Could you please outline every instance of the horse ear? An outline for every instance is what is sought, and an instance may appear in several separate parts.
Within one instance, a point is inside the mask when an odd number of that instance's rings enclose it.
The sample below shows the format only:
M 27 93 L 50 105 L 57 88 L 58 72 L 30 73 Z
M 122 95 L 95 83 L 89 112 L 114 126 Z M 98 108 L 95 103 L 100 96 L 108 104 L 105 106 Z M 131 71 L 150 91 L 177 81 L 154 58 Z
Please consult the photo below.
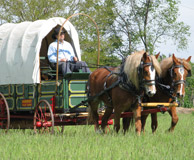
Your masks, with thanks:
M 147 58 L 147 54 L 148 53 L 144 52 L 143 57 L 145 60 Z
M 172 59 L 173 57 L 173 62 L 178 63 L 178 60 L 175 56 L 173 52 Z
M 186 61 L 189 62 L 190 62 L 191 58 L 191 57 L 190 55 Z
M 158 58 L 160 54 L 160 52 L 154 56 L 156 57 L 154 58 L 158 59 Z

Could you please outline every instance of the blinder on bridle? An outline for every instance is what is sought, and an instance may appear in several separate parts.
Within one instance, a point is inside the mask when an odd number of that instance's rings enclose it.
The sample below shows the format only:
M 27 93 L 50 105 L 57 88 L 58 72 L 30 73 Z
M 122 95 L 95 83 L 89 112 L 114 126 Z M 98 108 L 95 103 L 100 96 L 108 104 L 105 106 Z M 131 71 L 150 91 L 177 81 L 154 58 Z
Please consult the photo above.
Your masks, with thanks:
M 142 61 L 141 60 L 140 66 L 138 68 L 138 73 L 140 85 L 146 84 L 147 85 L 155 85 L 155 80 L 148 80 L 144 79 L 143 75 L 144 69 L 144 67 L 151 66 L 152 71 L 154 68 L 153 63 L 152 62 L 146 63 L 145 63 Z
M 188 72 L 187 77 L 191 77 L 192 75 L 191 70 L 188 70 Z
M 177 68 L 182 68 L 184 71 L 184 67 L 185 68 L 183 64 L 179 65 L 175 65 L 173 64 L 171 68 L 169 70 L 171 78 L 173 82 L 172 83 L 173 86 L 175 86 L 179 84 L 184 84 L 187 82 L 184 80 L 173 81 L 174 73 L 174 69 Z M 188 72 L 187 77 L 191 77 L 191 70 L 187 70 Z

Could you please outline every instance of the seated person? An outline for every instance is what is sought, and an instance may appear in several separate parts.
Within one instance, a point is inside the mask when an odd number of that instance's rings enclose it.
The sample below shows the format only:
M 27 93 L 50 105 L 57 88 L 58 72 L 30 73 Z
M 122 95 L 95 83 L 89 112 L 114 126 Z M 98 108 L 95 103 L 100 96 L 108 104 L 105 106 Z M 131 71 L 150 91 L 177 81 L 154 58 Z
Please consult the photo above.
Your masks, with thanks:
M 63 75 L 63 77 L 66 73 L 70 73 L 75 72 L 80 70 L 78 69 L 82 69 L 83 72 L 91 73 L 86 63 L 82 61 L 78 61 L 77 57 L 75 57 L 74 51 L 71 45 L 71 44 L 66 41 L 64 41 L 65 37 L 65 32 L 66 31 L 62 30 L 60 35 L 59 36 L 59 46 L 58 59 L 59 73 L 60 71 Z M 52 38 L 56 40 L 49 45 L 49 46 L 47 55 L 52 67 L 56 69 L 57 57 L 57 40 L 60 27 L 59 27 L 55 29 L 53 34 L 52 37 Z

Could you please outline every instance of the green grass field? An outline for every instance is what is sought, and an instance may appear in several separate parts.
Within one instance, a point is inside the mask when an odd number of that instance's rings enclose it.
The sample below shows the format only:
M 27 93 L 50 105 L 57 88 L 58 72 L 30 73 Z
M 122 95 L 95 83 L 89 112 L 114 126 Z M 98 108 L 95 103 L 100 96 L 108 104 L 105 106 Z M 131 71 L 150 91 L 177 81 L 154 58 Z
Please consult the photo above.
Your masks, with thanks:
M 166 130 L 169 128 L 171 120 L 170 116 L 166 112 L 163 116 L 160 112 L 158 115 L 159 125 L 156 134 L 151 134 L 150 119 L 150 115 L 146 124 L 146 130 L 145 135 L 141 135 L 140 137 L 136 136 L 134 127 L 125 135 L 120 131 L 119 135 L 112 131 L 105 135 L 95 134 L 93 126 L 65 126 L 65 130 L 63 134 L 59 134 L 51 135 L 47 134 L 39 135 L 34 135 L 32 130 L 9 130 L 8 135 L 0 131 L 0 160 L 31 159 L 43 159 L 52 160 L 56 159 L 87 160 L 94 160 L 92 159 L 104 160 L 140 160 L 172 160 L 189 160 L 194 159 L 194 114 L 179 114 L 179 122 L 175 129 L 174 133 L 166 133 Z

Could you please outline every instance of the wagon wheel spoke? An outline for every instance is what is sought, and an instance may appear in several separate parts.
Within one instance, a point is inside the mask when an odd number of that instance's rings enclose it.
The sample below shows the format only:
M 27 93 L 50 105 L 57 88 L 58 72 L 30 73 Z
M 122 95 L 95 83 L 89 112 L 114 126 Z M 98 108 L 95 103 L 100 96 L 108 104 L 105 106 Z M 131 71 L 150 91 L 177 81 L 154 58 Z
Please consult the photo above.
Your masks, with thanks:
M 40 116 L 38 112 L 38 110 L 36 110 L 36 118 L 39 122 L 40 120 Z
M 45 111 L 43 114 L 41 106 L 39 106 L 39 110 L 41 114 L 41 120 L 43 120 L 45 119 L 44 116 Z
M 5 129 L 7 133 L 8 129 L 9 131 L 10 123 L 10 114 L 8 104 L 3 94 L 1 92 L 0 95 L 0 129 Z
M 39 133 L 48 133 L 46 132 L 53 134 L 54 132 L 54 118 L 52 110 L 50 105 L 47 100 L 42 100 L 36 105 L 34 115 L 34 131 L 36 134 L 38 130 Z

